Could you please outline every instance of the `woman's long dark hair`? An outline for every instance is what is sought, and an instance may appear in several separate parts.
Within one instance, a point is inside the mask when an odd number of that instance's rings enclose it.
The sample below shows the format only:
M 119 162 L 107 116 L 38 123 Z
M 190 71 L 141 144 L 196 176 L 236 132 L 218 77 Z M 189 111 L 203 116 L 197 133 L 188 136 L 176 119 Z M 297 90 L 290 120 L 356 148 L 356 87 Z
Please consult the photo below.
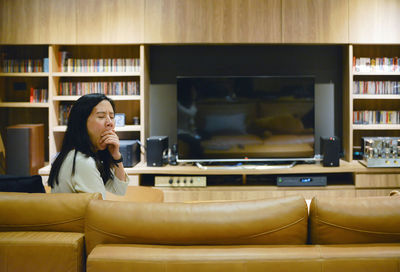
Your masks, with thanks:
M 106 100 L 110 102 L 115 113 L 115 106 L 113 101 L 103 94 L 94 93 L 82 96 L 76 101 L 70 111 L 68 120 L 67 129 L 63 139 L 61 150 L 52 165 L 48 181 L 49 186 L 54 187 L 54 185 L 59 183 L 58 177 L 61 166 L 67 155 L 70 151 L 75 149 L 72 172 L 73 176 L 75 173 L 75 163 L 76 155 L 78 151 L 86 155 L 95 159 L 97 168 L 101 175 L 104 185 L 112 176 L 111 167 L 112 163 L 112 159 L 111 155 L 107 149 L 99 151 L 95 153 L 93 144 L 91 143 L 87 128 L 87 120 L 94 107 L 102 101 Z

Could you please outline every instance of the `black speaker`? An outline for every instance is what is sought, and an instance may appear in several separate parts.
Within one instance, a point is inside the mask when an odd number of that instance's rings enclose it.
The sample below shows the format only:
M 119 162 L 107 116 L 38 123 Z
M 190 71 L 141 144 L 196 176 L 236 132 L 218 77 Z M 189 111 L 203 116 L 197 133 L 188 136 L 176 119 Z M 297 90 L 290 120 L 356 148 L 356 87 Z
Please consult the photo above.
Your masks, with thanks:
M 323 166 L 326 167 L 337 167 L 339 166 L 340 156 L 340 140 L 338 137 L 334 136 L 326 137 L 322 136 L 320 139 L 321 153 L 323 157 Z
M 136 165 L 140 160 L 140 148 L 139 144 L 137 140 L 120 140 L 120 152 L 123 158 L 123 166 L 126 167 L 132 167 Z
M 164 158 L 165 156 L 167 159 L 168 151 L 168 136 L 152 136 L 148 138 L 147 137 L 146 146 L 146 152 L 147 166 L 163 166 L 166 161 Z

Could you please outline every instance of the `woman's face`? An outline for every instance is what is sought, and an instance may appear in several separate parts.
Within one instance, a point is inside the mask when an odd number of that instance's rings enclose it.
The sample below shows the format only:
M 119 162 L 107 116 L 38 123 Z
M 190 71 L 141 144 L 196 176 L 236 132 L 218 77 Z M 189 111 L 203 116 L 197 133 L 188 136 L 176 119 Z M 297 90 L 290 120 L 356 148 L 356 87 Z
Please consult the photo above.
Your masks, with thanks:
M 90 139 L 96 151 L 100 150 L 104 150 L 107 146 L 107 145 L 103 143 L 101 145 L 100 140 L 103 132 L 110 130 L 113 130 L 115 126 L 114 113 L 111 103 L 107 100 L 103 100 L 93 108 L 93 109 L 87 120 L 87 128 Z

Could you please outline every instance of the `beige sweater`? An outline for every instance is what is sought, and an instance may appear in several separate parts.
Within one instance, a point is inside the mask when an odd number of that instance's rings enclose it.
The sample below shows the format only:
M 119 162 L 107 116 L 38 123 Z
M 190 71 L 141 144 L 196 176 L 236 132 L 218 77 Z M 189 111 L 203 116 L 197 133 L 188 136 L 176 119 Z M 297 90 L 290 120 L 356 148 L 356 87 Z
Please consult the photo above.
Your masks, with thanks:
M 129 183 L 129 178 L 127 174 L 126 175 L 125 181 L 121 181 L 114 175 L 114 179 L 109 179 L 105 186 L 97 168 L 94 159 L 90 157 L 86 157 L 83 153 L 77 151 L 75 166 L 75 174 L 72 176 L 72 169 L 75 150 L 71 150 L 66 157 L 60 169 L 59 176 L 59 184 L 54 186 L 51 191 L 53 193 L 80 193 L 85 192 L 90 193 L 97 192 L 101 193 L 104 200 L 106 196 L 106 190 L 117 195 L 124 195 Z M 114 171 L 112 171 L 113 175 Z

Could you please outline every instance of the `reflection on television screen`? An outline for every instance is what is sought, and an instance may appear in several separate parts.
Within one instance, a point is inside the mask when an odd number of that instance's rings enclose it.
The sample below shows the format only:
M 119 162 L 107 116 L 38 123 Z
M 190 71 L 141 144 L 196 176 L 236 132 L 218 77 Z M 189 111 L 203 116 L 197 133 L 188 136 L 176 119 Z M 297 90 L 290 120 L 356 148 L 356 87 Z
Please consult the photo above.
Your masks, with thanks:
M 178 155 L 179 161 L 230 160 L 245 160 L 301 159 L 314 158 L 314 128 L 314 77 L 308 76 L 260 76 L 254 77 L 244 76 L 242 77 L 177 77 L 177 84 L 177 123 Z

